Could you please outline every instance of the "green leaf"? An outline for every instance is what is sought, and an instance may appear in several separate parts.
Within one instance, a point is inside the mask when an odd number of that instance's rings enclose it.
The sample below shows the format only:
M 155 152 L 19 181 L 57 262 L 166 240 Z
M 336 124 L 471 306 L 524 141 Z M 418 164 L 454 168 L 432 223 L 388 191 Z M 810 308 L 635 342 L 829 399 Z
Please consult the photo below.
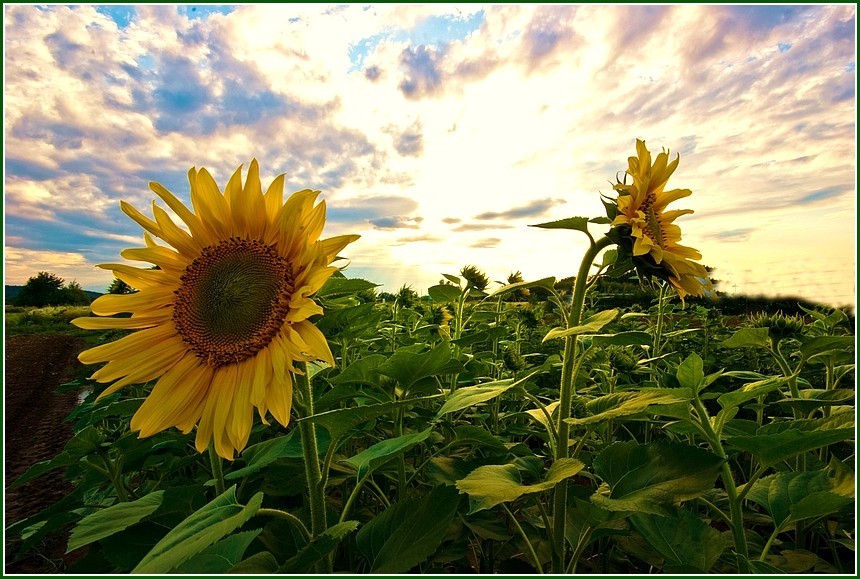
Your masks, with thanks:
M 403 389 L 407 389 L 415 383 L 422 379 L 443 373 L 451 359 L 451 351 L 448 343 L 443 341 L 428 352 L 419 352 L 409 348 L 400 348 L 383 364 L 379 368 L 380 372 L 397 380 Z
M 278 571 L 283 574 L 305 574 L 313 572 L 313 568 L 336 548 L 346 536 L 355 531 L 358 526 L 358 521 L 345 521 L 332 526 L 313 539 L 295 556 L 287 561 Z
M 298 430 L 294 429 L 290 433 L 255 444 L 246 448 L 242 453 L 242 457 L 246 462 L 245 467 L 226 473 L 223 477 L 227 480 L 231 480 L 245 477 L 258 471 L 279 459 L 288 458 L 301 458 L 304 454 Z M 325 453 L 330 442 L 330 437 L 328 433 L 320 430 L 317 434 L 318 447 L 321 454 Z
M 679 383 L 682 387 L 689 388 L 692 392 L 697 393 L 701 384 L 704 380 L 703 363 L 702 359 L 696 354 L 692 352 L 679 366 L 676 375 Z
M 770 343 L 767 328 L 743 328 L 738 330 L 728 339 L 724 341 L 721 345 L 728 348 L 751 347 L 768 347 Z
M 445 284 L 440 284 L 428 288 L 428 294 L 432 300 L 441 303 L 454 303 L 458 302 L 462 293 L 459 287 L 457 286 Z
M 751 453 L 758 459 L 763 467 L 770 466 L 801 453 L 852 439 L 854 435 L 853 425 L 849 428 L 841 427 L 832 420 L 820 419 L 818 420 L 798 420 L 762 428 L 753 436 L 735 436 L 727 438 L 727 442 L 734 447 Z M 854 417 L 848 417 L 852 422 Z
M 236 487 L 235 485 L 187 518 L 174 528 L 160 541 L 151 550 L 131 572 L 136 573 L 167 573 L 242 525 L 254 515 L 260 507 L 263 497 L 263 493 L 256 493 L 245 507 L 236 502 Z
M 171 573 L 180 574 L 204 574 L 208 575 L 221 574 L 228 572 L 238 564 L 250 544 L 263 529 L 257 529 L 238 533 L 227 537 L 217 542 L 174 569 Z
M 596 334 L 590 336 L 592 344 L 596 346 L 605 346 L 614 345 L 618 346 L 637 345 L 651 345 L 653 339 L 649 333 L 641 331 L 627 331 L 613 334 Z
M 381 416 L 391 414 L 398 408 L 411 406 L 443 396 L 439 394 L 425 397 L 412 398 L 376 404 L 334 410 L 317 414 L 300 420 L 306 420 L 324 427 L 329 433 L 333 440 L 340 440 L 342 436 L 360 424 Z
M 573 217 L 529 226 L 534 227 L 552 229 L 565 229 L 581 231 L 581 232 L 588 233 L 588 228 L 587 226 L 589 219 L 585 217 Z
M 519 380 L 508 379 L 484 383 L 479 385 L 460 388 L 450 395 L 437 413 L 437 418 L 447 414 L 468 408 L 497 397 L 509 390 L 518 386 L 533 377 L 536 371 Z
M 851 405 L 855 397 L 855 391 L 847 389 L 828 390 L 808 388 L 800 391 L 800 398 L 781 399 L 771 403 L 774 404 L 800 409 L 803 413 L 808 414 L 818 408 L 833 406 Z
M 617 309 L 608 310 L 602 311 L 588 318 L 579 325 L 567 329 L 561 328 L 555 328 L 549 331 L 542 341 L 544 342 L 548 340 L 561 338 L 573 335 L 577 335 L 591 333 L 596 333 L 606 325 L 614 320 L 618 313 Z
M 331 277 L 325 283 L 314 295 L 319 298 L 333 298 L 341 296 L 354 294 L 363 291 L 379 286 L 381 284 L 376 284 L 366 280 L 357 278 L 352 279 L 337 277 Z
M 100 509 L 85 517 L 76 525 L 71 534 L 68 543 L 67 553 L 86 545 L 119 532 L 136 523 L 156 511 L 162 503 L 164 491 L 155 491 L 137 500 L 129 502 L 122 502 L 105 509 Z
M 363 356 L 352 363 L 340 373 L 329 380 L 332 384 L 361 384 L 375 386 L 379 384 L 379 368 L 388 360 L 385 356 L 378 354 Z
M 771 392 L 777 390 L 789 380 L 784 377 L 771 377 L 751 383 L 745 385 L 739 389 L 722 395 L 717 398 L 718 402 L 724 410 L 728 410 L 737 407 L 750 400 L 766 395 Z
M 724 535 L 702 521 L 687 509 L 681 508 L 674 510 L 667 516 L 637 513 L 629 518 L 633 527 L 664 559 L 667 565 L 692 567 L 703 573 L 707 573 L 721 555 L 726 545 Z
M 474 448 L 485 448 L 499 452 L 506 452 L 506 448 L 504 442 L 484 428 L 471 425 L 461 425 L 454 428 L 455 440 L 451 442 L 451 447 L 462 446 L 468 446 Z
M 525 289 L 535 287 L 540 287 L 549 290 L 553 290 L 555 285 L 556 279 L 555 277 L 547 277 L 535 281 L 527 282 L 526 281 L 505 285 L 491 293 L 488 297 L 493 297 L 504 294 L 517 289 Z
M 561 401 L 555 401 L 545 406 L 546 413 L 541 408 L 537 408 L 526 411 L 526 414 L 546 428 L 548 432 L 553 432 L 554 423 L 551 424 L 550 419 L 554 417 L 555 412 Z M 547 414 L 550 416 L 548 420 Z
M 460 491 L 469 495 L 470 503 L 469 514 L 506 502 L 511 502 L 524 495 L 549 490 L 556 486 L 560 482 L 579 473 L 584 467 L 583 463 L 578 460 L 570 458 L 563 458 L 558 460 L 549 468 L 543 481 L 539 483 L 528 485 L 523 485 L 518 468 L 514 464 L 498 465 L 489 465 L 478 467 L 463 479 L 457 482 L 456 486 Z
M 596 474 L 608 484 L 609 492 L 600 492 L 591 497 L 591 501 L 609 510 L 641 512 L 662 515 L 672 512 L 668 506 L 678 502 L 695 498 L 712 489 L 724 460 L 706 451 L 682 444 L 654 443 L 640 445 L 634 442 L 614 443 L 602 451 L 592 462 Z
M 582 418 L 571 418 L 564 420 L 572 425 L 580 425 L 591 424 L 643 412 L 653 405 L 672 404 L 689 401 L 692 395 L 688 388 L 681 389 L 654 389 L 638 391 L 619 392 L 599 397 L 590 401 L 586 405 L 586 409 L 593 414 Z
M 461 278 L 457 276 L 449 274 L 443 274 L 445 273 L 441 274 L 449 281 L 453 283 L 458 286 L 459 286 L 460 282 L 461 282 Z
M 408 499 L 394 504 L 375 517 L 362 528 L 356 536 L 356 547 L 370 564 L 370 573 L 393 574 L 405 573 L 425 560 L 436 551 L 448 532 L 459 504 L 459 495 L 453 487 L 437 486 L 422 498 Z
M 238 563 L 227 571 L 231 574 L 255 575 L 266 574 L 273 574 L 278 572 L 280 566 L 274 555 L 268 551 L 263 551 L 257 553 Z
M 807 360 L 814 357 L 829 354 L 836 352 L 849 352 L 853 349 L 855 341 L 855 336 L 818 336 L 802 344 L 799 349 L 803 360 Z
M 408 450 L 428 438 L 432 432 L 432 428 L 428 428 L 423 431 L 384 440 L 347 459 L 340 461 L 351 466 L 357 472 L 357 479 L 361 480 L 377 468 L 395 456 Z
M 813 471 L 784 471 L 761 479 L 755 482 L 747 494 L 747 498 L 763 507 L 771 516 L 777 529 L 784 529 L 798 521 L 825 516 L 837 512 L 854 501 L 854 473 L 835 458 L 826 469 Z

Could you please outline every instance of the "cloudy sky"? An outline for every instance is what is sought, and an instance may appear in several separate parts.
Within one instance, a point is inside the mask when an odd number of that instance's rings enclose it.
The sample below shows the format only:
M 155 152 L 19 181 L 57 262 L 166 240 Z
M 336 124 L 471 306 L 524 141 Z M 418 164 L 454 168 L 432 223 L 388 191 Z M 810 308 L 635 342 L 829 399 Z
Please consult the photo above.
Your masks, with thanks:
M 696 211 L 679 219 L 685 243 L 699 249 L 726 292 L 804 297 L 842 305 L 856 302 L 856 5 L 773 6 L 455 5 L 34 6 L 5 4 L 4 9 L 4 134 L 5 282 L 18 285 L 42 269 L 102 292 L 112 279 L 93 264 L 118 261 L 121 248 L 142 245 L 142 230 L 119 210 L 120 198 L 149 213 L 153 196 L 146 183 L 157 180 L 187 201 L 187 169 L 205 165 L 222 185 L 237 166 L 258 158 L 265 187 L 276 174 L 285 173 L 289 190 L 320 188 L 329 207 L 326 234 L 360 233 L 362 238 L 347 249 L 347 275 L 374 280 L 390 292 L 407 283 L 420 292 L 467 264 L 475 264 L 496 281 L 519 269 L 526 279 L 574 275 L 584 250 L 584 236 L 575 232 L 539 230 L 528 225 L 566 217 L 602 215 L 599 193 L 609 193 L 617 172 L 625 169 L 639 137 L 655 154 L 665 147 L 682 158 L 669 186 L 693 189 L 693 195 L 672 205 Z

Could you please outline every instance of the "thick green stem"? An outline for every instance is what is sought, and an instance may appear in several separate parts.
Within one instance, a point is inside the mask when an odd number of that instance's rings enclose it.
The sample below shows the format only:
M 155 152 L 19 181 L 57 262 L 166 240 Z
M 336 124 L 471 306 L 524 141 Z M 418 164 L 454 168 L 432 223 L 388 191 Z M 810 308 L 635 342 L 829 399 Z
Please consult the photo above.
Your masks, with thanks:
M 315 428 L 312 422 L 305 420 L 299 423 L 303 454 L 311 515 L 311 534 L 315 538 L 325 531 L 327 527 L 325 515 L 325 498 L 319 459 L 319 451 Z M 306 363 L 298 363 L 298 369 L 303 373 L 295 375 L 296 388 L 300 393 L 306 418 L 314 415 L 313 402 L 313 394 L 308 374 Z
M 577 336 L 567 336 L 565 340 L 565 345 L 557 422 L 558 443 L 556 449 L 556 460 L 569 457 L 569 425 L 566 421 L 570 416 L 572 399 L 574 394 L 574 358 L 576 351 Z M 565 566 L 565 515 L 567 507 L 567 481 L 563 481 L 555 487 L 553 499 L 553 530 L 552 534 L 553 554 L 552 573 L 563 573 Z M 570 314 L 567 320 L 567 327 L 574 327 L 580 323 L 587 286 L 587 280 L 590 269 L 598 253 L 613 243 L 609 238 L 603 237 L 589 247 L 584 256 L 575 280 Z
M 735 545 L 735 550 L 738 555 L 739 572 L 747 573 L 748 549 L 743 521 L 743 514 L 741 502 L 742 498 L 738 493 L 729 462 L 719 436 L 715 432 L 710 422 L 710 418 L 700 399 L 696 396 L 692 402 L 698 415 L 701 428 L 714 452 L 724 461 L 721 468 L 721 476 L 728 498 L 730 507 L 731 527 Z
M 652 357 L 658 357 L 662 348 L 662 337 L 664 321 L 664 306 L 666 287 L 665 285 L 661 285 L 658 297 L 658 309 L 657 324 L 654 339 L 654 343 Z
M 128 493 L 125 487 L 120 470 L 110 457 L 108 451 L 99 446 L 98 452 L 105 465 L 105 472 L 112 482 L 118 498 L 121 502 L 127 502 L 129 499 Z
M 214 443 L 210 443 L 208 450 L 212 473 L 215 483 L 216 496 L 219 496 L 225 492 L 225 483 L 222 466 L 221 458 L 217 453 L 214 446 Z

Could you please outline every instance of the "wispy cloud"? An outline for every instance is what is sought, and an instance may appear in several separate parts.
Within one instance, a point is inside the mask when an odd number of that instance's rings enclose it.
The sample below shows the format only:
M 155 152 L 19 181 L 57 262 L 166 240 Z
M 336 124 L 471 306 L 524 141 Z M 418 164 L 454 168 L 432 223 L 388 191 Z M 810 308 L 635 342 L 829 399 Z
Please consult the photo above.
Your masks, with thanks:
M 778 263 L 786 253 L 839 254 L 844 263 L 839 292 L 853 292 L 854 248 L 840 249 L 836 240 L 853 236 L 856 192 L 856 7 L 852 5 L 400 5 L 74 6 L 4 5 L 5 242 L 18 250 L 6 256 L 7 280 L 21 283 L 30 259 L 58 254 L 81 267 L 79 279 L 92 279 L 96 290 L 110 281 L 89 277 L 89 264 L 117 259 L 118 251 L 140 237 L 139 228 L 119 211 L 120 198 L 147 212 L 153 196 L 146 183 L 159 181 L 188 203 L 187 170 L 205 165 L 222 186 L 235 168 L 257 157 L 265 182 L 285 172 L 288 190 L 321 189 L 328 205 L 328 231 L 362 233 L 351 267 L 365 267 L 384 284 L 433 282 L 471 260 L 461 250 L 474 245 L 488 274 L 502 276 L 515 266 L 527 278 L 572 275 L 547 252 L 535 251 L 551 233 L 526 228 L 527 220 L 601 215 L 598 192 L 609 192 L 617 172 L 625 170 L 635 137 L 645 139 L 653 153 L 668 147 L 682 159 L 668 186 L 690 188 L 695 194 L 672 205 L 697 212 L 679 219 L 685 242 L 701 250 L 707 264 L 767 277 L 765 263 Z M 799 221 L 806 229 L 789 236 Z
M 567 202 L 562 199 L 543 198 L 534 200 L 525 205 L 520 206 L 499 212 L 485 212 L 477 215 L 473 218 L 480 220 L 489 220 L 504 219 L 509 220 L 523 218 L 540 216 L 545 214 L 554 207 Z

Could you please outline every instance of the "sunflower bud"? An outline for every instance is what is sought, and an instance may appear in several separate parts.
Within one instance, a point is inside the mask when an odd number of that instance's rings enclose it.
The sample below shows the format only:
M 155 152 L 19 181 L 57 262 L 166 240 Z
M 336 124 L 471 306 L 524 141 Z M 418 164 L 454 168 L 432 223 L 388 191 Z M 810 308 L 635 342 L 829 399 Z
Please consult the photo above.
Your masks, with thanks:
M 755 315 L 750 318 L 751 327 L 766 328 L 769 336 L 772 340 L 779 341 L 783 339 L 796 337 L 801 334 L 804 326 L 803 320 L 798 316 L 786 316 L 781 312 L 770 315 L 765 314 Z

